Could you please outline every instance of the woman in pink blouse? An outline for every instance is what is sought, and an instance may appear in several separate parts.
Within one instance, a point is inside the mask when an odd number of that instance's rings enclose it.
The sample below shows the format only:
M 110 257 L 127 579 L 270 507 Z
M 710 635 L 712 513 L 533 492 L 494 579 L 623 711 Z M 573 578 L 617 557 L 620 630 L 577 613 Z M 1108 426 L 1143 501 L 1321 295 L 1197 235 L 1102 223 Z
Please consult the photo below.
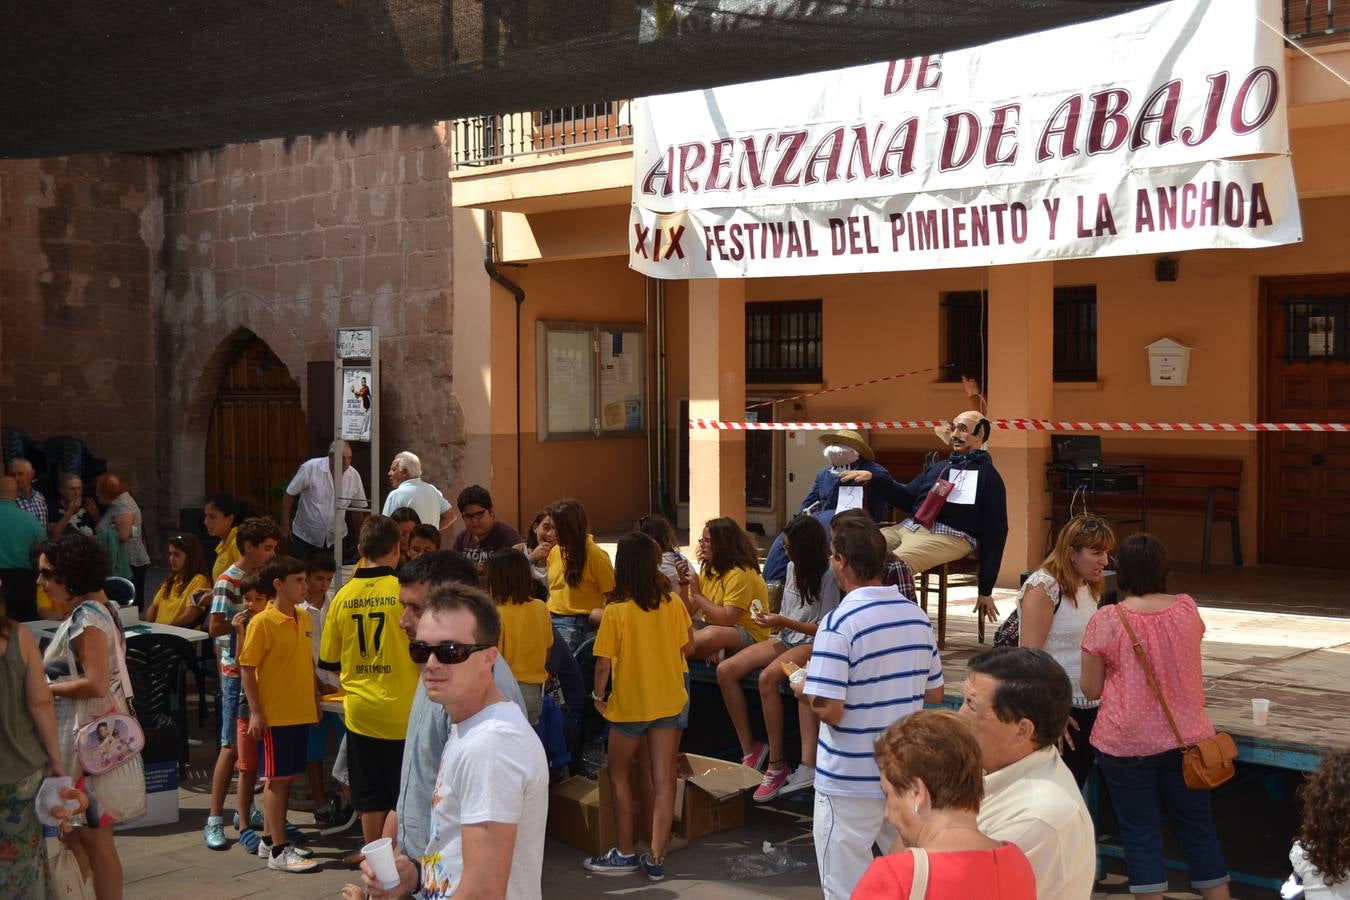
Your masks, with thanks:
M 1184 783 L 1177 739 L 1135 653 L 1121 615 L 1127 618 L 1147 657 L 1184 741 L 1188 744 L 1216 735 L 1205 710 L 1201 650 L 1205 627 L 1192 597 L 1166 593 L 1167 557 L 1157 537 L 1140 532 L 1123 541 L 1118 551 L 1117 572 L 1120 605 L 1100 608 L 1089 621 L 1083 637 L 1080 684 L 1086 698 L 1102 700 L 1091 737 L 1120 827 L 1131 891 L 1137 898 L 1161 900 L 1168 885 L 1162 846 L 1161 821 L 1164 806 L 1187 862 L 1192 887 L 1206 900 L 1229 900 L 1228 873 L 1215 830 L 1208 792 L 1191 790 Z

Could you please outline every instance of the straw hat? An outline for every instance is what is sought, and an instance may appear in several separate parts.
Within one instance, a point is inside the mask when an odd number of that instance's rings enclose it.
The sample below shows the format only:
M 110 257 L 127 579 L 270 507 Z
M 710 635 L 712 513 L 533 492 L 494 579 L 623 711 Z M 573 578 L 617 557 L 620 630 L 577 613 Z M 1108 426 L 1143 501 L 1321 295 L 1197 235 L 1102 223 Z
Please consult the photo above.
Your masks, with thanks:
M 850 429 L 842 429 L 838 430 L 820 433 L 819 440 L 824 445 L 833 444 L 848 447 L 855 450 L 862 458 L 868 461 L 874 461 L 874 453 L 863 437 L 858 431 Z

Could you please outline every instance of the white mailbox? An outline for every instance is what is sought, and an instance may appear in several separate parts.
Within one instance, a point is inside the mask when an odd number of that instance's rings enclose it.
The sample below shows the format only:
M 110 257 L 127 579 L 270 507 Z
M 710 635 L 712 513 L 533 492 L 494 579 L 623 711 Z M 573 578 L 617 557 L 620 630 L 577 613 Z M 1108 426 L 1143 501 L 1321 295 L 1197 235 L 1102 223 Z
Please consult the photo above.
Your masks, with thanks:
M 1154 386 L 1183 386 L 1187 384 L 1191 348 L 1168 338 L 1162 338 L 1146 346 L 1149 358 L 1150 383 Z

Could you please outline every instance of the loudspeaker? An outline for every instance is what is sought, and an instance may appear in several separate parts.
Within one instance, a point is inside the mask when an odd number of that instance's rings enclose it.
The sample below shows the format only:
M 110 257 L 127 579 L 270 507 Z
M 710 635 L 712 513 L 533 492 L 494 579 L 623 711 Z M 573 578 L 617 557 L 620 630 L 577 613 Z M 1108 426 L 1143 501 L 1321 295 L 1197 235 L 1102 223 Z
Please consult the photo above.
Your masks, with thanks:
M 1158 282 L 1175 282 L 1178 277 L 1178 272 L 1179 268 L 1177 260 L 1172 258 L 1161 258 L 1155 261 L 1155 280 Z

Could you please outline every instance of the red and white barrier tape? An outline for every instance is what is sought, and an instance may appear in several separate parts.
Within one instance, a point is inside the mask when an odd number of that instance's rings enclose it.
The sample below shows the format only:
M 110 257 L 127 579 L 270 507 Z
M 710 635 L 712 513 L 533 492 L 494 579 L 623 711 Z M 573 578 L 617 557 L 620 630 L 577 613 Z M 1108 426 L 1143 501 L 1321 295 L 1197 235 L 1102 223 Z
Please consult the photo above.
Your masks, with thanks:
M 1134 423 L 1112 422 L 1068 422 L 1021 419 L 990 420 L 993 428 L 1001 430 L 1054 431 L 1197 433 L 1252 432 L 1323 432 L 1350 433 L 1350 423 Z M 951 424 L 945 420 L 905 420 L 842 422 L 745 422 L 689 419 L 689 428 L 697 430 L 763 431 L 829 431 L 841 429 L 864 430 L 897 430 L 930 429 Z
M 746 409 L 752 409 L 800 399 L 882 383 L 917 375 L 942 371 L 948 367 L 944 365 L 894 374 L 831 388 L 813 391 L 787 397 L 764 401 L 748 405 Z

